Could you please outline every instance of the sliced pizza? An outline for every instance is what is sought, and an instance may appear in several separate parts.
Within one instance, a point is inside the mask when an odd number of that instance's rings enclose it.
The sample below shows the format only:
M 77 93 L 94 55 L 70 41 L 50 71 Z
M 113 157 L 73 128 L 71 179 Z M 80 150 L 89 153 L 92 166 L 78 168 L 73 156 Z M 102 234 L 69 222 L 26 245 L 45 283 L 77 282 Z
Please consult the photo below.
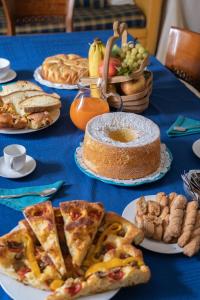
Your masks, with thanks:
M 105 254 L 102 262 L 92 265 L 87 271 L 84 278 L 68 279 L 63 286 L 57 289 L 54 293 L 47 297 L 47 300 L 69 300 L 84 296 L 103 292 L 116 289 L 123 287 L 131 286 L 147 282 L 150 278 L 150 270 L 144 263 L 141 251 L 137 249 L 130 245 L 123 245 L 118 249 L 114 249 L 110 250 Z
M 34 232 L 40 243 L 43 248 L 48 254 L 55 266 L 58 271 L 62 276 L 66 276 L 66 269 L 59 242 L 58 237 L 57 228 L 56 228 L 54 212 L 52 205 L 50 201 L 46 201 L 46 202 L 27 207 L 24 211 L 24 215 L 30 226 Z
M 53 264 L 42 248 L 39 246 L 34 245 L 34 241 L 29 233 L 26 228 L 22 228 L 15 231 L 13 231 L 5 235 L 0 238 L 0 271 L 3 273 L 24 283 L 32 286 L 38 288 L 46 290 L 54 290 L 62 285 L 64 282 L 61 280 L 60 275 L 56 270 Z
M 73 265 L 72 260 L 71 253 L 70 255 L 69 250 L 66 241 L 64 229 L 64 221 L 61 213 L 60 208 L 54 208 L 55 221 L 58 234 L 59 241 L 61 249 L 65 264 L 67 272 L 67 277 L 75 277 L 80 276 L 84 273 L 83 272 L 78 266 Z
M 138 244 L 142 242 L 144 238 L 144 234 L 142 230 L 137 228 L 136 226 L 122 217 L 113 212 L 106 212 L 105 215 L 96 235 L 94 241 L 89 250 L 85 260 L 84 260 L 83 264 L 86 268 L 93 264 L 102 260 L 104 254 L 111 249 L 115 249 L 119 247 L 124 244 L 131 244 L 133 243 Z
M 82 262 L 86 255 L 91 245 L 96 234 L 98 228 L 103 218 L 104 214 L 104 209 L 102 203 L 91 203 L 86 201 L 78 200 L 66 202 L 60 204 L 61 211 L 64 221 L 65 227 L 64 227 L 67 243 L 72 259 L 73 264 L 77 266 L 81 266 Z
M 64 223 L 63 218 L 60 211 L 60 208 L 54 208 L 55 221 L 58 235 L 59 242 L 61 249 L 67 272 L 67 277 L 75 277 L 80 276 L 83 274 L 83 270 L 76 266 L 76 268 L 72 263 L 72 259 L 67 246 L 64 231 Z M 29 235 L 31 235 L 35 245 L 40 246 L 42 246 L 41 245 L 35 234 L 29 224 L 27 220 L 21 220 L 19 223 L 19 227 L 28 230 Z M 46 253 L 46 256 L 48 256 L 48 253 Z M 47 261 L 47 258 L 45 258 L 45 261 Z

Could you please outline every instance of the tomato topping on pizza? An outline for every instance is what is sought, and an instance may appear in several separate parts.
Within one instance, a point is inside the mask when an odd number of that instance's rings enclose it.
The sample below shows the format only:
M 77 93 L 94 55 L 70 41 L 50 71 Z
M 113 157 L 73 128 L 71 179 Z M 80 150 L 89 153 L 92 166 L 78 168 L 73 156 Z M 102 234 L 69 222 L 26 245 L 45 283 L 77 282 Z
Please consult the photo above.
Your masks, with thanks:
M 108 277 L 113 280 L 118 281 L 122 279 L 124 275 L 124 272 L 119 269 L 120 270 L 113 271 L 108 274 Z
M 75 296 L 78 292 L 79 293 L 82 287 L 81 283 L 73 283 L 75 284 L 71 284 L 73 285 L 67 288 L 66 289 L 66 290 L 71 297 Z
M 19 274 L 20 280 L 23 280 L 25 276 L 28 272 L 31 272 L 31 269 L 25 266 L 21 267 L 17 272 L 18 276 Z
M 71 217 L 73 221 L 74 221 L 80 218 L 81 216 L 81 215 L 80 211 L 76 210 L 75 211 L 71 211 L 70 214 Z

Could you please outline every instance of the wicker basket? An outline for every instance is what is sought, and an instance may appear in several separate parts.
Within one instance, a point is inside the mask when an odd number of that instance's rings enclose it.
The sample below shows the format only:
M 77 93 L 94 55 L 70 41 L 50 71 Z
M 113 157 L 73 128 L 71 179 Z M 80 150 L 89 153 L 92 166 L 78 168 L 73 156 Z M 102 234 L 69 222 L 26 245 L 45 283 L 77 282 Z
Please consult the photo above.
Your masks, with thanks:
M 108 73 L 109 61 L 111 55 L 111 51 L 114 43 L 117 39 L 121 38 L 121 43 L 122 45 L 127 43 L 127 25 L 124 23 L 119 24 L 117 20 L 113 25 L 113 29 L 114 33 L 107 41 L 105 54 L 104 61 L 104 67 L 103 74 L 102 78 L 96 78 L 92 77 L 88 78 L 81 78 L 81 83 L 85 85 L 86 84 L 94 84 L 101 85 L 102 94 L 108 102 L 110 106 L 115 108 L 119 110 L 130 112 L 140 113 L 147 109 L 149 105 L 149 97 L 151 93 L 152 89 L 152 85 L 153 77 L 151 72 L 144 70 L 148 64 L 148 57 L 144 59 L 139 69 L 128 76 L 118 76 L 108 77 Z M 108 91 L 111 84 L 116 86 L 123 82 L 125 82 L 133 80 L 137 80 L 141 75 L 144 75 L 146 80 L 146 85 L 144 89 L 140 92 L 136 94 L 128 95 L 120 95 L 116 93 Z

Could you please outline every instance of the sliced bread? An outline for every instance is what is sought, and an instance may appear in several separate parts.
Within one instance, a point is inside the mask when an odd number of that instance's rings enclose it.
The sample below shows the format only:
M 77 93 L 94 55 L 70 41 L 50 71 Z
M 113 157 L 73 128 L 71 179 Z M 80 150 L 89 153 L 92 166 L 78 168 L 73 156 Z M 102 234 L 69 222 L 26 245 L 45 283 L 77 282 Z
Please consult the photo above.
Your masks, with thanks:
M 42 89 L 37 85 L 29 81 L 17 81 L 17 82 L 7 85 L 3 86 L 2 89 L 3 89 L 1 93 L 0 91 L 0 96 L 4 96 L 17 91 L 33 90 L 37 90 L 42 91 Z
M 28 98 L 34 96 L 44 94 L 44 92 L 43 91 L 35 90 L 28 90 L 26 91 L 19 91 L 13 92 L 7 95 L 3 96 L 1 96 L 1 100 L 6 104 L 11 103 L 15 105 L 16 105 L 22 101 L 23 101 Z
M 20 105 L 21 109 L 23 109 L 25 113 L 32 113 L 46 111 L 51 111 L 55 109 L 59 109 L 61 106 L 61 102 L 57 97 L 46 94 L 41 94 L 43 95 L 39 95 L 31 97 L 30 97 L 21 102 L 20 101 Z

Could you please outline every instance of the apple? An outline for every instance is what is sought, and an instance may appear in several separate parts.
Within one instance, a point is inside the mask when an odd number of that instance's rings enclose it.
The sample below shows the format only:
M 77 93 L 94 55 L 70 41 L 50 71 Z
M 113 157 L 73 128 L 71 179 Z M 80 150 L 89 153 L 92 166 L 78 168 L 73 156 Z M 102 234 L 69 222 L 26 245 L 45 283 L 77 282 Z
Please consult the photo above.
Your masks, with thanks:
M 125 82 L 120 83 L 121 89 L 125 95 L 132 95 L 140 92 L 145 89 L 145 85 L 146 83 L 145 79 L 143 75 L 141 75 L 137 80 L 133 80 Z
M 109 77 L 115 76 L 117 73 L 117 66 L 118 68 L 121 64 L 121 61 L 119 59 L 111 57 L 109 60 L 108 76 Z M 99 74 L 102 78 L 103 74 L 104 66 L 104 61 L 102 61 L 99 66 Z

